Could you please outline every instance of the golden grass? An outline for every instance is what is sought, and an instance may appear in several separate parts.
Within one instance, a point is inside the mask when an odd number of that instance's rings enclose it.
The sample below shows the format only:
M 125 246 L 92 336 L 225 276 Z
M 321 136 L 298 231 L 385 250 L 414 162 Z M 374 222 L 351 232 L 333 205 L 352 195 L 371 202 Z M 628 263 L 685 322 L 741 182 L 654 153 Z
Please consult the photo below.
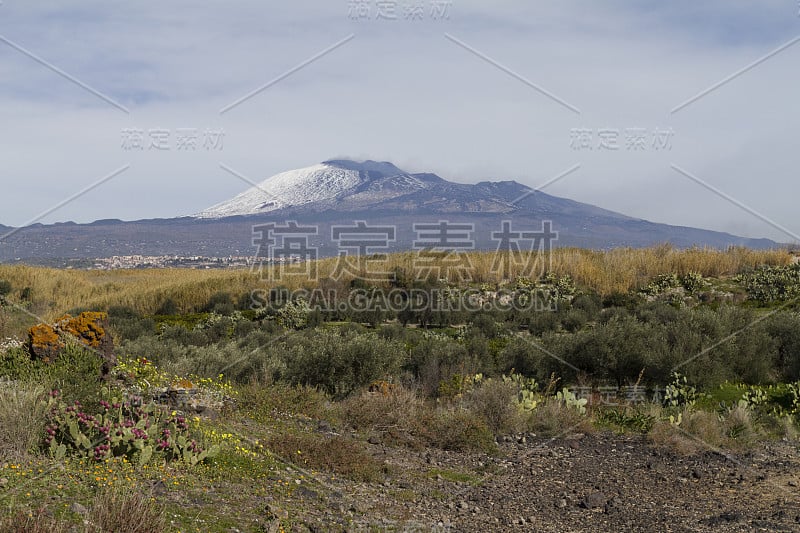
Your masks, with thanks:
M 188 312 L 202 308 L 215 293 L 224 292 L 239 295 L 281 284 L 291 289 L 315 286 L 309 278 L 289 276 L 280 283 L 264 281 L 259 273 L 248 270 L 203 270 L 169 269 L 104 271 L 59 270 L 25 266 L 0 266 L 0 278 L 10 281 L 15 290 L 10 299 L 14 302 L 22 288 L 31 287 L 34 310 L 50 320 L 70 309 L 79 307 L 100 310 L 116 305 L 128 306 L 142 313 L 153 313 L 168 299 L 172 299 L 181 311 Z M 642 249 L 621 248 L 605 251 L 571 248 L 554 249 L 548 260 L 543 256 L 538 257 L 540 265 L 559 276 L 570 275 L 579 286 L 589 287 L 603 295 L 618 291 L 623 292 L 642 286 L 658 274 L 697 272 L 708 277 L 724 277 L 761 265 L 787 265 L 793 259 L 786 249 L 760 251 L 734 247 L 724 251 L 700 248 L 681 250 L 666 245 Z M 496 254 L 489 252 L 473 252 L 468 255 L 473 271 L 472 282 L 491 283 L 502 281 L 492 272 Z M 370 262 L 370 267 L 382 271 L 391 271 L 396 268 L 404 269 L 409 276 L 413 276 L 416 253 L 411 252 L 390 254 L 384 261 Z M 336 259 L 324 259 L 317 263 L 318 280 L 330 277 L 336 265 Z M 524 261 L 518 261 L 504 277 L 511 278 L 527 274 L 523 270 Z

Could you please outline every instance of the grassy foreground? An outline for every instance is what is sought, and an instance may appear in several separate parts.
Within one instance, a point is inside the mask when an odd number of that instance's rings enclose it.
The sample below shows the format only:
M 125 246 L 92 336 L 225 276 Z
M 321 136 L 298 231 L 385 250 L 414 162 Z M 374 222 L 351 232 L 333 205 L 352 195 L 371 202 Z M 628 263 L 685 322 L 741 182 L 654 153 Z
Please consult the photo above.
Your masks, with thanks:
M 266 286 L 258 274 L 247 272 L 176 271 L 80 272 L 1 266 L 0 338 L 17 337 L 0 347 L 0 531 L 265 531 L 352 530 L 378 523 L 364 495 L 379 492 L 390 501 L 382 517 L 400 524 L 413 519 L 406 505 L 449 496 L 426 488 L 430 482 L 476 487 L 497 474 L 488 458 L 504 454 L 504 442 L 611 433 L 642 436 L 642 445 L 681 457 L 716 451 L 743 453 L 771 440 L 796 444 L 800 407 L 800 319 L 797 315 L 800 277 L 787 252 L 676 250 L 665 247 L 643 250 L 556 250 L 547 276 L 492 280 L 491 253 L 471 256 L 477 273 L 471 284 L 434 280 L 412 285 L 425 291 L 446 290 L 450 296 L 470 287 L 488 299 L 501 286 L 516 296 L 544 294 L 553 305 L 546 310 L 484 307 L 455 311 L 313 308 L 301 300 L 251 310 L 249 292 Z M 101 380 L 102 358 L 81 339 L 66 339 L 54 363 L 36 359 L 24 343 L 27 327 L 85 309 L 107 312 L 118 364 Z M 431 460 L 408 470 L 411 458 L 445 453 L 464 457 L 464 467 L 443 466 Z M 411 270 L 413 256 L 404 254 L 388 257 L 386 271 Z M 346 280 L 336 286 L 363 291 L 363 285 Z M 318 267 L 324 279 L 334 266 L 325 260 Z M 313 287 L 315 282 L 294 280 L 281 285 Z

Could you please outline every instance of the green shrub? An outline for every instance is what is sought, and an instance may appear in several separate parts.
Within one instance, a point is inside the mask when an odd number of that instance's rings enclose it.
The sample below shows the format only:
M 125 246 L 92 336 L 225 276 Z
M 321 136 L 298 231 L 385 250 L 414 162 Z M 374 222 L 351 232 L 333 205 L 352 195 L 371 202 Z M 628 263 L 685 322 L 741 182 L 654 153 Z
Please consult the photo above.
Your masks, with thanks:
M 797 314 L 777 313 L 766 324 L 766 330 L 771 338 L 776 341 L 777 359 L 776 364 L 781 374 L 781 379 L 785 381 L 795 381 L 800 380 L 800 318 Z
M 702 274 L 695 272 L 687 272 L 687 273 L 679 277 L 681 285 L 690 294 L 694 294 L 704 289 L 709 286 L 708 282 L 704 280 Z
M 110 326 L 115 338 L 115 343 L 118 344 L 124 340 L 134 340 L 145 335 L 153 335 L 156 331 L 156 326 L 155 321 L 151 318 L 144 318 L 137 316 L 129 316 L 125 314 L 114 315 L 109 312 L 109 320 Z
M 470 333 L 479 333 L 484 337 L 491 340 L 501 334 L 501 330 L 494 318 L 489 314 L 481 312 L 477 314 L 473 317 L 470 329 Z
M 657 276 L 645 287 L 640 292 L 650 296 L 654 296 L 662 294 L 670 289 L 680 287 L 681 285 L 681 281 L 678 275 L 673 273 L 668 274 L 661 274 Z
M 168 298 L 164 301 L 163 301 L 159 308 L 156 310 L 155 315 L 160 315 L 164 316 L 171 315 L 176 315 L 180 313 L 180 310 L 176 302 L 170 298 Z
M 210 298 L 204 309 L 205 312 L 213 313 L 225 316 L 232 315 L 236 309 L 233 299 L 230 293 L 224 292 L 217 292 Z
M 317 330 L 307 335 L 294 335 L 287 343 L 286 378 L 291 383 L 319 387 L 336 399 L 340 399 L 378 379 L 385 379 L 398 375 L 401 367 L 407 357 L 405 347 L 396 341 L 387 340 L 373 333 L 361 334 L 350 332 L 339 333 L 325 330 Z
M 73 400 L 78 400 L 87 405 L 95 405 L 99 399 L 102 385 L 99 375 L 103 363 L 96 353 L 76 343 L 68 343 L 63 351 L 55 361 L 51 363 L 32 359 L 25 349 L 15 348 L 0 355 L 0 377 L 24 383 L 36 383 L 49 390 L 60 389 L 63 395 Z
M 750 298 L 764 304 L 779 301 L 791 300 L 800 296 L 800 262 L 787 266 L 764 266 L 757 269 L 752 272 L 739 275 L 735 278 L 743 285 Z
M 10 282 L 6 280 L 0 280 L 0 298 L 7 296 L 12 292 L 12 286 Z
M 596 415 L 598 422 L 617 428 L 623 431 L 632 431 L 638 433 L 646 434 L 651 431 L 656 421 L 655 417 L 644 409 L 640 407 L 625 407 L 623 408 L 608 408 L 599 410 Z
M 161 328 L 159 335 L 160 340 L 167 344 L 171 341 L 183 346 L 209 346 L 213 342 L 202 328 L 194 329 L 189 329 L 180 325 L 168 325 L 164 324 Z
M 120 344 L 119 352 L 132 359 L 146 358 L 156 363 L 166 371 L 176 375 L 196 374 L 205 377 L 215 377 L 222 373 L 230 380 L 237 383 L 247 383 L 252 380 L 268 383 L 281 378 L 285 375 L 285 347 L 277 341 L 279 337 L 262 330 L 253 330 L 238 340 L 226 340 L 205 346 L 207 340 L 195 345 L 196 335 L 205 335 L 201 332 L 188 332 L 183 328 L 178 327 L 165 339 L 150 335 L 142 336 L 132 341 L 124 341 Z M 185 345 L 175 339 L 180 339 L 191 344 Z
M 539 310 L 525 310 L 520 313 L 517 319 L 517 323 L 519 327 L 526 328 L 533 335 L 539 336 L 546 332 L 557 330 L 560 324 L 559 317 L 556 312 Z
M 592 294 L 582 294 L 577 296 L 572 300 L 571 305 L 572 308 L 578 310 L 583 311 L 586 315 L 588 319 L 593 320 L 599 314 L 602 304 L 599 296 Z
M 516 373 L 525 376 L 532 376 L 541 381 L 545 380 L 548 376 L 547 371 L 547 366 L 542 364 L 542 357 L 547 357 L 542 351 L 537 349 L 529 342 L 521 338 L 513 338 L 504 348 L 499 357 L 501 362 L 500 367 L 500 371 L 505 374 L 509 374 Z
M 628 382 L 635 382 L 642 370 L 650 367 L 651 358 L 659 341 L 659 337 L 652 326 L 642 323 L 631 317 L 612 320 L 588 330 L 583 330 L 567 337 L 555 335 L 544 338 L 544 344 L 553 355 L 572 365 L 571 367 L 562 364 L 555 358 L 542 359 L 554 372 L 572 382 L 579 378 L 573 367 L 590 376 L 597 382 L 610 381 L 620 386 Z M 647 376 L 656 381 L 661 376 Z
M 620 292 L 616 291 L 609 294 L 603 301 L 603 308 L 612 308 L 617 307 L 626 309 L 632 312 L 640 305 L 643 300 L 639 294 L 628 292 Z
M 588 317 L 585 311 L 578 309 L 572 309 L 560 315 L 560 322 L 562 327 L 568 332 L 573 333 L 578 331 L 583 328 L 588 321 Z
M 31 287 L 24 287 L 20 292 L 20 298 L 22 302 L 31 302 L 33 298 L 33 291 Z
M 281 328 L 298 330 L 306 328 L 309 324 L 309 320 L 313 311 L 308 302 L 302 298 L 285 301 L 277 300 L 258 310 L 256 314 L 257 318 L 263 319 L 274 320 Z
M 682 317 L 675 333 L 684 338 L 690 337 L 696 339 L 689 352 L 679 354 L 678 358 L 690 362 L 681 370 L 698 388 L 707 389 L 715 387 L 726 381 L 750 384 L 759 384 L 772 382 L 779 377 L 775 369 L 778 356 L 778 344 L 769 334 L 761 316 L 752 310 L 726 305 L 716 310 L 701 308 L 686 312 Z
M 541 280 L 544 284 L 554 289 L 560 298 L 568 297 L 575 294 L 576 290 L 576 287 L 574 282 L 570 275 L 558 276 L 552 272 L 548 272 Z

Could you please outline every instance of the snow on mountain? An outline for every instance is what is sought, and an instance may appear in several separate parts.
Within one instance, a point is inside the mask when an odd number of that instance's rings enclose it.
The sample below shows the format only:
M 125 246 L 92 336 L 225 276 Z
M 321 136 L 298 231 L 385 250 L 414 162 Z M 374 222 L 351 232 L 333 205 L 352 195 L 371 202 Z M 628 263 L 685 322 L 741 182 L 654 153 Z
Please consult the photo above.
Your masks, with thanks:
M 291 207 L 297 207 L 313 203 L 321 203 L 334 200 L 343 195 L 373 181 L 387 176 L 405 174 L 391 163 L 368 161 L 361 163 L 351 161 L 333 160 L 309 167 L 284 172 L 271 177 L 230 200 L 215 205 L 195 215 L 199 218 L 221 218 L 233 216 L 259 214 Z
M 313 166 L 277 174 L 232 199 L 216 205 L 196 215 L 197 218 L 216 219 L 235 216 L 264 214 L 280 210 L 345 211 L 462 213 L 466 212 L 497 213 L 529 212 L 540 214 L 566 214 L 576 212 L 594 216 L 627 217 L 585 204 L 555 197 L 536 191 L 514 181 L 496 182 L 482 182 L 474 185 L 451 182 L 431 173 L 408 174 L 389 162 L 336 160 L 330 160 Z

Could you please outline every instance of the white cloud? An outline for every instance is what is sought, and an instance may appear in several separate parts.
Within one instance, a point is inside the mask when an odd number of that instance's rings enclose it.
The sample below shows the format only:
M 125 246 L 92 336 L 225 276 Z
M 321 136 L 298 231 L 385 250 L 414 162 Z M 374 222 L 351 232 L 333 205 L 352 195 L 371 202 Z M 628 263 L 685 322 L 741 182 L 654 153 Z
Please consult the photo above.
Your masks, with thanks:
M 0 33 L 131 109 L 125 114 L 0 42 L 0 90 L 3 206 L 0 223 L 19 225 L 63 198 L 129 161 L 131 170 L 48 217 L 46 221 L 165 217 L 195 212 L 242 191 L 247 186 L 219 169 L 220 160 L 255 179 L 341 155 L 388 160 L 414 171 L 433 171 L 453 180 L 516 179 L 534 187 L 578 162 L 583 168 L 546 191 L 656 221 L 789 240 L 787 236 L 669 169 L 675 163 L 797 233 L 792 192 L 797 170 L 796 140 L 799 43 L 671 116 L 670 109 L 800 34 L 796 4 L 787 1 L 625 2 L 486 2 L 453 0 L 447 21 L 411 22 L 401 17 L 394 21 L 349 21 L 347 0 L 283 2 L 237 1 L 200 6 L 188 1 L 153 4 L 88 1 L 77 4 L 8 0 L 0 9 Z M 671 152 L 576 152 L 569 147 L 571 128 L 669 127 L 676 131 Z M 124 128 L 225 128 L 223 152 L 128 152 L 120 149 L 120 131 Z M 222 116 L 218 110 L 352 33 L 357 38 Z M 446 31 L 583 111 L 575 114 L 444 38 Z

